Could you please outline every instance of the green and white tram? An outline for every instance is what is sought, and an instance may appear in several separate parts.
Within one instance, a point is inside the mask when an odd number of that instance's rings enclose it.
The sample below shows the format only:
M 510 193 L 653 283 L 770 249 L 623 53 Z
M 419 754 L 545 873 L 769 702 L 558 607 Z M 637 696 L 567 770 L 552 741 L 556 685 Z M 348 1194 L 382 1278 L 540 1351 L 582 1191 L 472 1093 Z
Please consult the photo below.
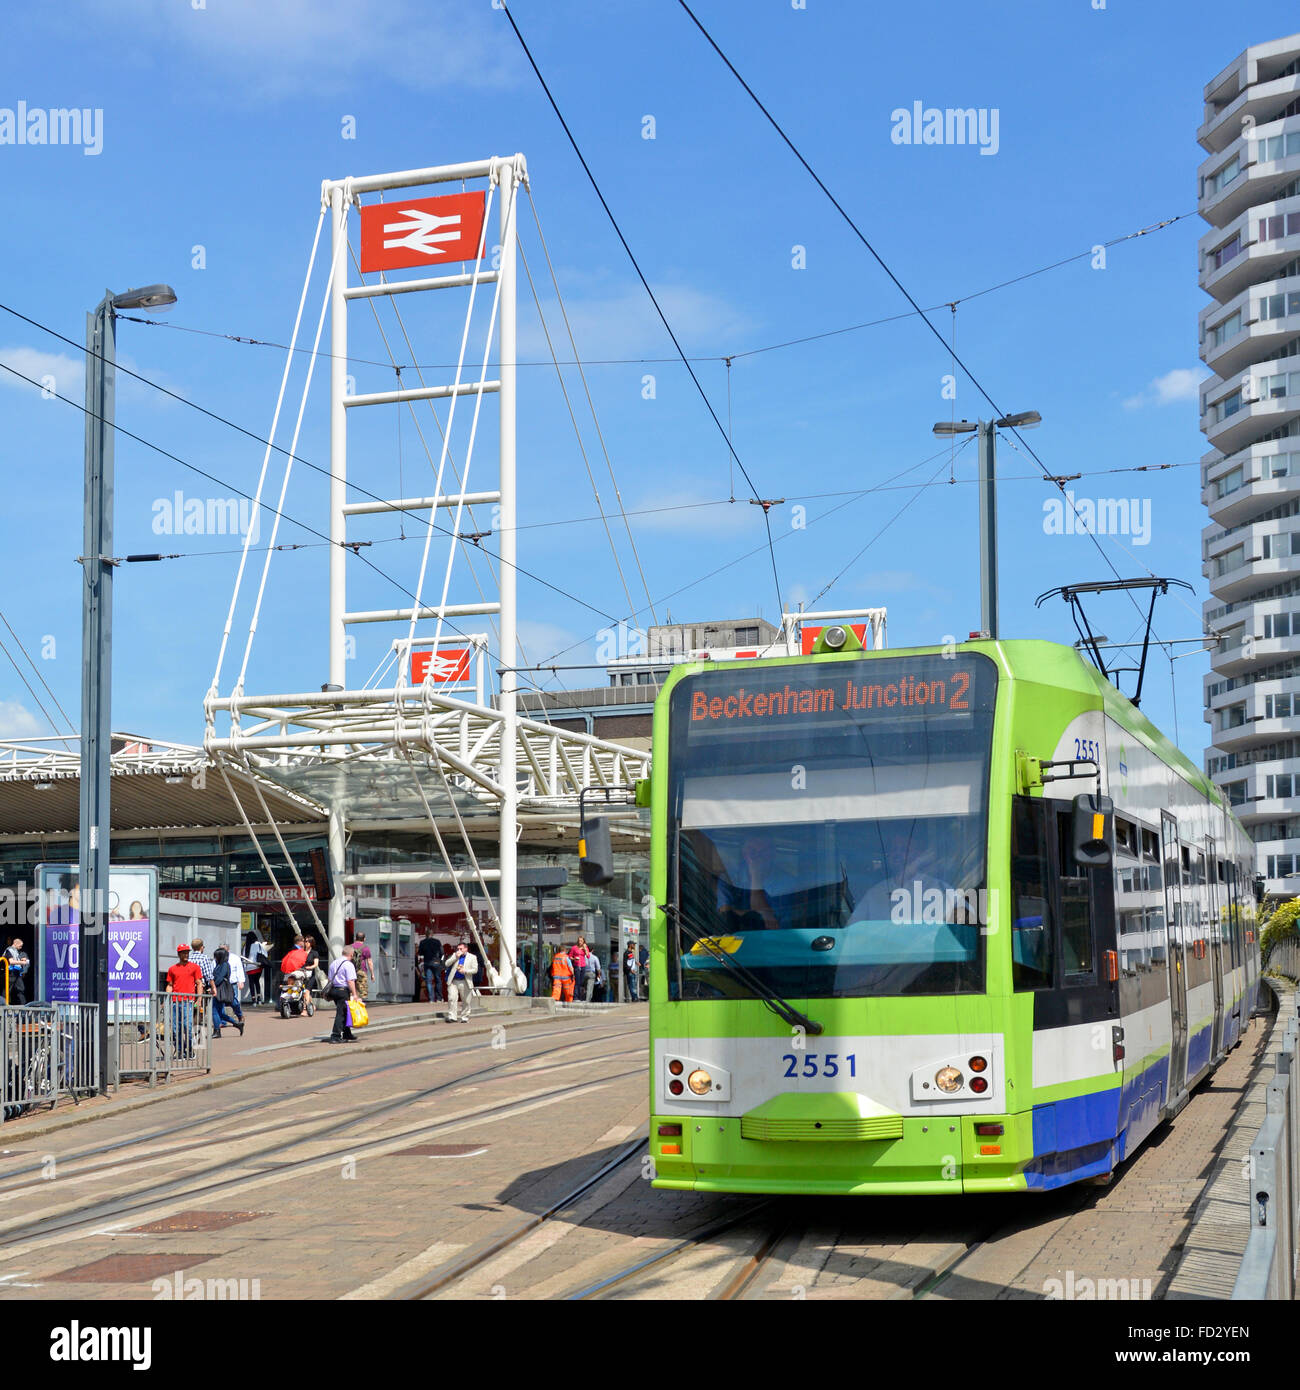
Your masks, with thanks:
M 1074 649 L 1040 641 L 973 642 L 950 648 L 865 652 L 847 630 L 826 629 L 810 657 L 677 666 L 656 702 L 652 785 L 651 1148 L 660 1187 L 719 1192 L 909 1194 L 1047 1189 L 1112 1171 L 1241 1039 L 1258 983 L 1252 845 L 1210 782 Z

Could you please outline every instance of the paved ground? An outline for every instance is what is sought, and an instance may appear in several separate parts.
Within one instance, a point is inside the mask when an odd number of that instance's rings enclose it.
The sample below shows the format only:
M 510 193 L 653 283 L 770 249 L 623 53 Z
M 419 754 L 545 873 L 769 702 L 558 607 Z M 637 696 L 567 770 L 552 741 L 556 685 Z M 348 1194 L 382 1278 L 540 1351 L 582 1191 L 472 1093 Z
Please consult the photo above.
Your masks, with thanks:
M 320 1018 L 287 1020 L 254 1011 L 242 1039 L 233 1031 L 214 1044 L 214 1076 L 151 1096 L 139 1086 L 95 1107 L 5 1125 L 0 1144 L 0 1298 L 162 1298 L 215 1280 L 249 1298 L 559 1298 L 602 1283 L 644 1260 L 653 1264 L 598 1296 L 659 1299 L 711 1297 L 725 1291 L 767 1299 L 1008 1298 L 1087 1297 L 1085 1281 L 1122 1280 L 1126 1295 L 1159 1298 L 1264 1033 L 1259 1025 L 1181 1114 L 1120 1171 L 1110 1187 L 1079 1186 L 1040 1196 L 842 1201 L 721 1197 L 653 1190 L 643 1148 L 646 1117 L 646 1012 L 643 1005 L 589 1014 L 481 1016 L 466 1026 L 434 1021 L 425 1005 L 376 1007 L 375 1029 L 352 1047 L 326 1047 Z M 554 1205 L 604 1165 L 603 1178 L 549 1220 Z

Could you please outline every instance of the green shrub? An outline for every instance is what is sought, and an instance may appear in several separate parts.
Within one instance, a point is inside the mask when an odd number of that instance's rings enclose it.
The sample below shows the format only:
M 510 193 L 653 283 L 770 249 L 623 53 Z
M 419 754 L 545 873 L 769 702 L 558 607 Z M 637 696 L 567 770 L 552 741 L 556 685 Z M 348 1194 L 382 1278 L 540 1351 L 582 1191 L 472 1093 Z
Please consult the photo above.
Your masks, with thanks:
M 1297 923 L 1300 918 L 1300 898 L 1294 898 L 1279 905 L 1272 911 L 1264 922 L 1260 938 L 1263 962 L 1267 962 L 1274 945 L 1283 940 L 1297 938 L 1300 934 Z

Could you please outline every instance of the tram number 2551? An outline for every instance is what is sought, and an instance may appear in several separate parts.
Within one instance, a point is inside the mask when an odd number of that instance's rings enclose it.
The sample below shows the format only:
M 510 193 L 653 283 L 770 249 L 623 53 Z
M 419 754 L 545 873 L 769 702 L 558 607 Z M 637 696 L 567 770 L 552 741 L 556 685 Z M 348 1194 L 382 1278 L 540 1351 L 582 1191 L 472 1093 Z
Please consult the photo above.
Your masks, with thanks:
M 1075 738 L 1075 760 L 1086 760 L 1091 759 L 1100 765 L 1101 761 L 1100 745 L 1097 740 Z
M 793 1054 L 783 1054 L 782 1061 L 788 1064 L 784 1073 L 786 1078 L 823 1076 L 827 1078 L 832 1078 L 840 1074 L 841 1066 L 840 1054 L 831 1053 L 825 1054 L 807 1053 L 801 1059 Z M 850 1077 L 856 1077 L 856 1054 L 845 1054 L 843 1058 L 844 1069 Z

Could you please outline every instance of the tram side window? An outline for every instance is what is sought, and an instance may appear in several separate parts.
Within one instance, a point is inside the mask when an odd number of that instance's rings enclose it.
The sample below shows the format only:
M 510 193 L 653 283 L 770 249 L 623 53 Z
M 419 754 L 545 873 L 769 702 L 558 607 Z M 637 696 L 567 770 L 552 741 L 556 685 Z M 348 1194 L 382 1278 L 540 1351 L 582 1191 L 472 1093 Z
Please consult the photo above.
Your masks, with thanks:
M 1056 814 L 1058 879 L 1060 893 L 1062 982 L 1066 987 L 1090 983 L 1095 980 L 1095 950 L 1093 930 L 1091 880 L 1088 871 L 1074 861 L 1072 837 L 1073 820 L 1071 811 L 1061 811 Z
M 1120 967 L 1125 976 L 1133 976 L 1151 968 L 1145 921 L 1145 896 L 1146 868 L 1137 861 L 1140 852 L 1138 826 L 1116 817 L 1117 884 L 1116 889 L 1116 915 L 1119 935 Z
M 1013 986 L 1016 991 L 1052 988 L 1054 979 L 1054 950 L 1055 934 L 1051 901 L 1047 832 L 1047 806 L 1041 799 L 1018 797 L 1013 801 L 1012 822 L 1012 922 Z

